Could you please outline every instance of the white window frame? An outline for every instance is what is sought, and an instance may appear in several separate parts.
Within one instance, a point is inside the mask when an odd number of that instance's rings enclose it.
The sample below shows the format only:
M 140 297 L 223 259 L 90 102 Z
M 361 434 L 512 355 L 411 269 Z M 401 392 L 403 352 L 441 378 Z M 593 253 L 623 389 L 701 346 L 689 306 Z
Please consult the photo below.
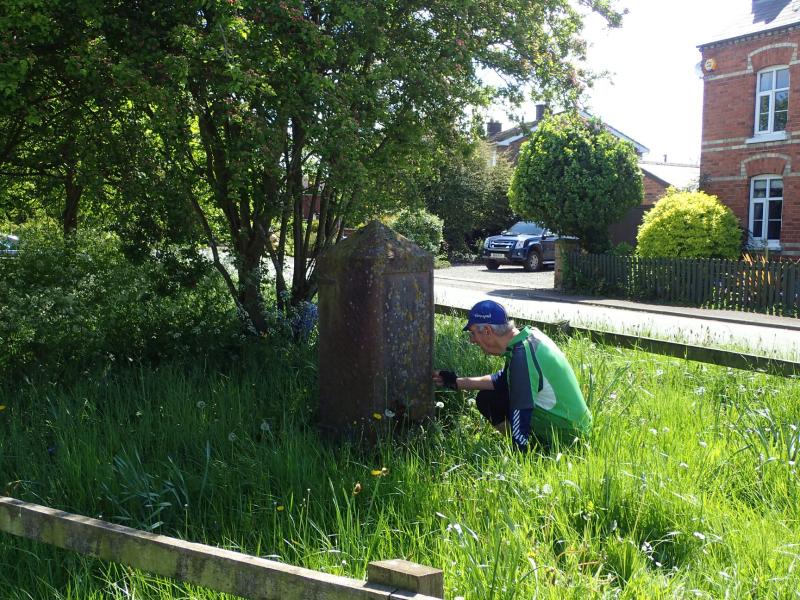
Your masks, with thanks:
M 769 196 L 770 188 L 770 181 L 779 180 L 784 184 L 784 178 L 780 175 L 763 175 L 751 178 L 748 221 L 749 241 L 750 245 L 758 247 L 767 247 L 771 249 L 780 249 L 780 236 L 776 239 L 768 239 L 769 213 L 769 203 L 780 201 L 783 205 L 785 194 L 785 187 L 780 198 Z M 758 204 L 763 204 L 761 236 L 756 237 L 753 232 L 754 228 L 755 206 Z M 764 198 L 755 198 L 755 189 L 757 181 L 766 181 L 766 189 Z M 781 208 L 781 231 L 782 227 L 783 206 Z
M 754 125 L 754 133 L 755 137 L 772 136 L 784 137 L 785 133 L 785 129 L 776 131 L 774 128 L 775 106 L 775 97 L 776 93 L 786 91 L 790 96 L 791 76 L 788 65 L 780 65 L 767 68 L 758 72 L 756 78 L 755 110 Z M 760 130 L 760 118 L 761 114 L 760 109 L 761 101 L 763 97 L 767 97 L 769 102 L 768 115 L 768 124 L 767 129 Z M 777 71 L 786 70 L 789 78 L 789 83 L 786 87 L 776 88 L 776 83 Z M 772 79 L 772 88 L 766 91 L 760 91 L 760 84 L 762 75 L 771 73 Z M 788 111 L 787 113 L 787 126 L 788 124 Z M 789 99 L 787 95 L 787 104 Z

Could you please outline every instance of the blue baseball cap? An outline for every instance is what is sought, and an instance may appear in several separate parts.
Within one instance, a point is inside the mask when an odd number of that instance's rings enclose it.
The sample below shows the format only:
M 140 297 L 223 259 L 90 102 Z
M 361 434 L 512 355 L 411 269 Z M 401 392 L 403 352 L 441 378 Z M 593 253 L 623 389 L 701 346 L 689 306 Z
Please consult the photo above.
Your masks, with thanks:
M 478 324 L 492 324 L 496 325 L 505 324 L 508 322 L 507 314 L 505 308 L 498 303 L 491 300 L 485 300 L 475 304 L 469 312 L 468 321 L 463 329 L 466 331 L 473 325 Z

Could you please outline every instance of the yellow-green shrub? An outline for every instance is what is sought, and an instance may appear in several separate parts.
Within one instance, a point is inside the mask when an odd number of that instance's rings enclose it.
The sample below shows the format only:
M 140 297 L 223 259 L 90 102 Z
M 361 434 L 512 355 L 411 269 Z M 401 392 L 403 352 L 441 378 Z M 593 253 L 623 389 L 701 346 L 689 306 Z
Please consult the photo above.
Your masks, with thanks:
M 644 257 L 711 258 L 737 259 L 740 255 L 742 234 L 737 218 L 729 208 L 721 203 L 717 197 L 701 192 L 688 192 L 671 189 L 645 216 L 637 236 L 637 254 Z

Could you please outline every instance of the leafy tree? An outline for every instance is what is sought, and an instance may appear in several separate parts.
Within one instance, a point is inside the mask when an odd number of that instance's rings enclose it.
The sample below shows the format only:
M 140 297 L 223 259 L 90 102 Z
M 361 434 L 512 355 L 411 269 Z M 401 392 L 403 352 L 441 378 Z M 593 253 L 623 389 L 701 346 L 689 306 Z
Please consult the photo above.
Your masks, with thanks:
M 465 252 L 476 236 L 484 237 L 489 232 L 496 232 L 508 226 L 513 217 L 508 198 L 508 189 L 513 169 L 502 156 L 498 156 L 493 164 L 491 148 L 482 141 L 467 145 L 459 144 L 442 152 L 438 167 L 430 177 L 428 184 L 423 187 L 422 194 L 429 210 L 444 220 L 444 237 L 450 252 Z
M 39 209 L 59 217 L 65 236 L 77 229 L 79 208 L 87 190 L 92 189 L 96 197 L 102 195 L 102 175 L 99 166 L 106 156 L 111 123 L 107 110 L 114 97 L 103 67 L 105 57 L 102 44 L 98 44 L 97 15 L 94 4 L 86 2 L 67 3 L 54 1 L 13 0 L 0 7 L 0 105 L 0 179 L 6 210 L 28 203 L 29 211 Z
M 671 189 L 645 215 L 637 236 L 637 254 L 644 257 L 693 258 L 720 258 L 737 259 L 741 253 L 742 231 L 736 218 L 731 209 L 721 203 L 717 197 L 701 192 L 693 192 Z
M 591 252 L 603 252 L 611 246 L 607 228 L 622 217 L 628 209 L 641 203 L 643 196 L 642 175 L 637 163 L 637 156 L 631 144 L 618 138 L 606 130 L 600 121 L 586 119 L 574 113 L 563 113 L 545 119 L 522 147 L 510 190 L 512 208 L 522 216 L 538 222 L 561 235 L 576 236 L 580 239 L 582 247 Z
M 58 25 L 60 13 L 78 37 L 62 49 L 41 47 L 36 64 L 55 59 L 54 73 L 68 73 L 74 65 L 81 80 L 79 102 L 70 102 L 86 117 L 96 113 L 111 131 L 95 130 L 116 150 L 122 137 L 135 151 L 102 154 L 114 158 L 93 193 L 100 197 L 113 187 L 110 203 L 119 202 L 131 235 L 152 211 L 161 213 L 153 229 L 167 231 L 182 212 L 198 222 L 211 248 L 215 265 L 240 310 L 258 331 L 266 330 L 262 293 L 262 259 L 267 256 L 273 265 L 278 303 L 298 304 L 316 293 L 316 258 L 340 238 L 344 226 L 381 211 L 381 202 L 401 204 L 390 192 L 401 185 L 398 179 L 427 161 L 431 148 L 467 128 L 464 107 L 485 105 L 495 95 L 519 102 L 524 88 L 534 83 L 541 96 L 573 102 L 590 76 L 576 66 L 586 52 L 580 36 L 582 16 L 570 0 L 432 0 L 288 0 L 266 3 L 255 0 L 204 0 L 200 2 L 112 0 L 108 2 L 11 0 L 0 21 L 14 40 L 25 22 L 12 16 L 36 8 L 47 27 L 31 34 L 44 41 Z M 0 88 L 14 118 L 4 126 L 14 138 L 16 125 L 30 121 L 25 104 L 36 105 L 47 86 L 44 76 L 32 86 L 28 102 L 14 100 L 29 45 L 14 42 L 2 56 L 14 67 L 0 73 Z M 582 0 L 578 3 L 601 14 L 613 25 L 620 21 L 609 0 Z M 498 72 L 505 82 L 498 89 L 487 88 L 477 75 L 480 67 Z M 235 273 L 229 271 L 218 250 L 224 243 L 232 254 Z M 313 217 L 303 208 L 308 204 L 319 206 L 319 223 L 314 236 Z M 293 280 L 284 280 L 284 265 L 293 261 Z M 172 184 L 180 186 L 181 193 L 169 193 Z M 291 237 L 294 256 L 285 252 Z M 131 180 L 139 198 L 128 191 Z M 65 48 L 84 48 L 74 54 Z

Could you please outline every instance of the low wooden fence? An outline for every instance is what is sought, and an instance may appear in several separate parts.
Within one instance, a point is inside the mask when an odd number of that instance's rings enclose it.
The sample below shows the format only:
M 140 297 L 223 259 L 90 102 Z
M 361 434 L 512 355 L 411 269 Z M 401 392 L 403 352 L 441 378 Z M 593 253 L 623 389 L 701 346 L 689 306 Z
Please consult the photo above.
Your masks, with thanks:
M 667 303 L 752 312 L 759 312 L 789 316 L 800 316 L 800 263 L 782 262 L 758 262 L 715 259 L 655 259 L 629 256 L 596 255 L 573 252 L 569 254 L 564 284 L 576 290 L 643 300 L 656 300 Z
M 0 531 L 125 565 L 166 577 L 255 600 L 341 600 L 348 599 L 381 600 L 432 600 L 443 597 L 443 574 L 440 570 L 401 560 L 376 561 L 368 564 L 368 578 L 366 582 L 311 570 L 230 551 L 150 533 L 5 497 L 0 497 Z
M 800 362 L 751 354 L 730 350 L 700 346 L 678 342 L 645 337 L 637 335 L 604 331 L 584 326 L 573 326 L 567 321 L 554 322 L 538 321 L 509 313 L 509 317 L 513 318 L 517 323 L 534 325 L 549 334 L 563 333 L 567 335 L 582 335 L 599 344 L 639 350 L 656 354 L 744 370 L 762 372 L 774 375 L 792 378 L 800 378 Z M 448 315 L 459 315 L 467 319 L 469 309 L 439 303 L 434 306 L 437 313 Z

